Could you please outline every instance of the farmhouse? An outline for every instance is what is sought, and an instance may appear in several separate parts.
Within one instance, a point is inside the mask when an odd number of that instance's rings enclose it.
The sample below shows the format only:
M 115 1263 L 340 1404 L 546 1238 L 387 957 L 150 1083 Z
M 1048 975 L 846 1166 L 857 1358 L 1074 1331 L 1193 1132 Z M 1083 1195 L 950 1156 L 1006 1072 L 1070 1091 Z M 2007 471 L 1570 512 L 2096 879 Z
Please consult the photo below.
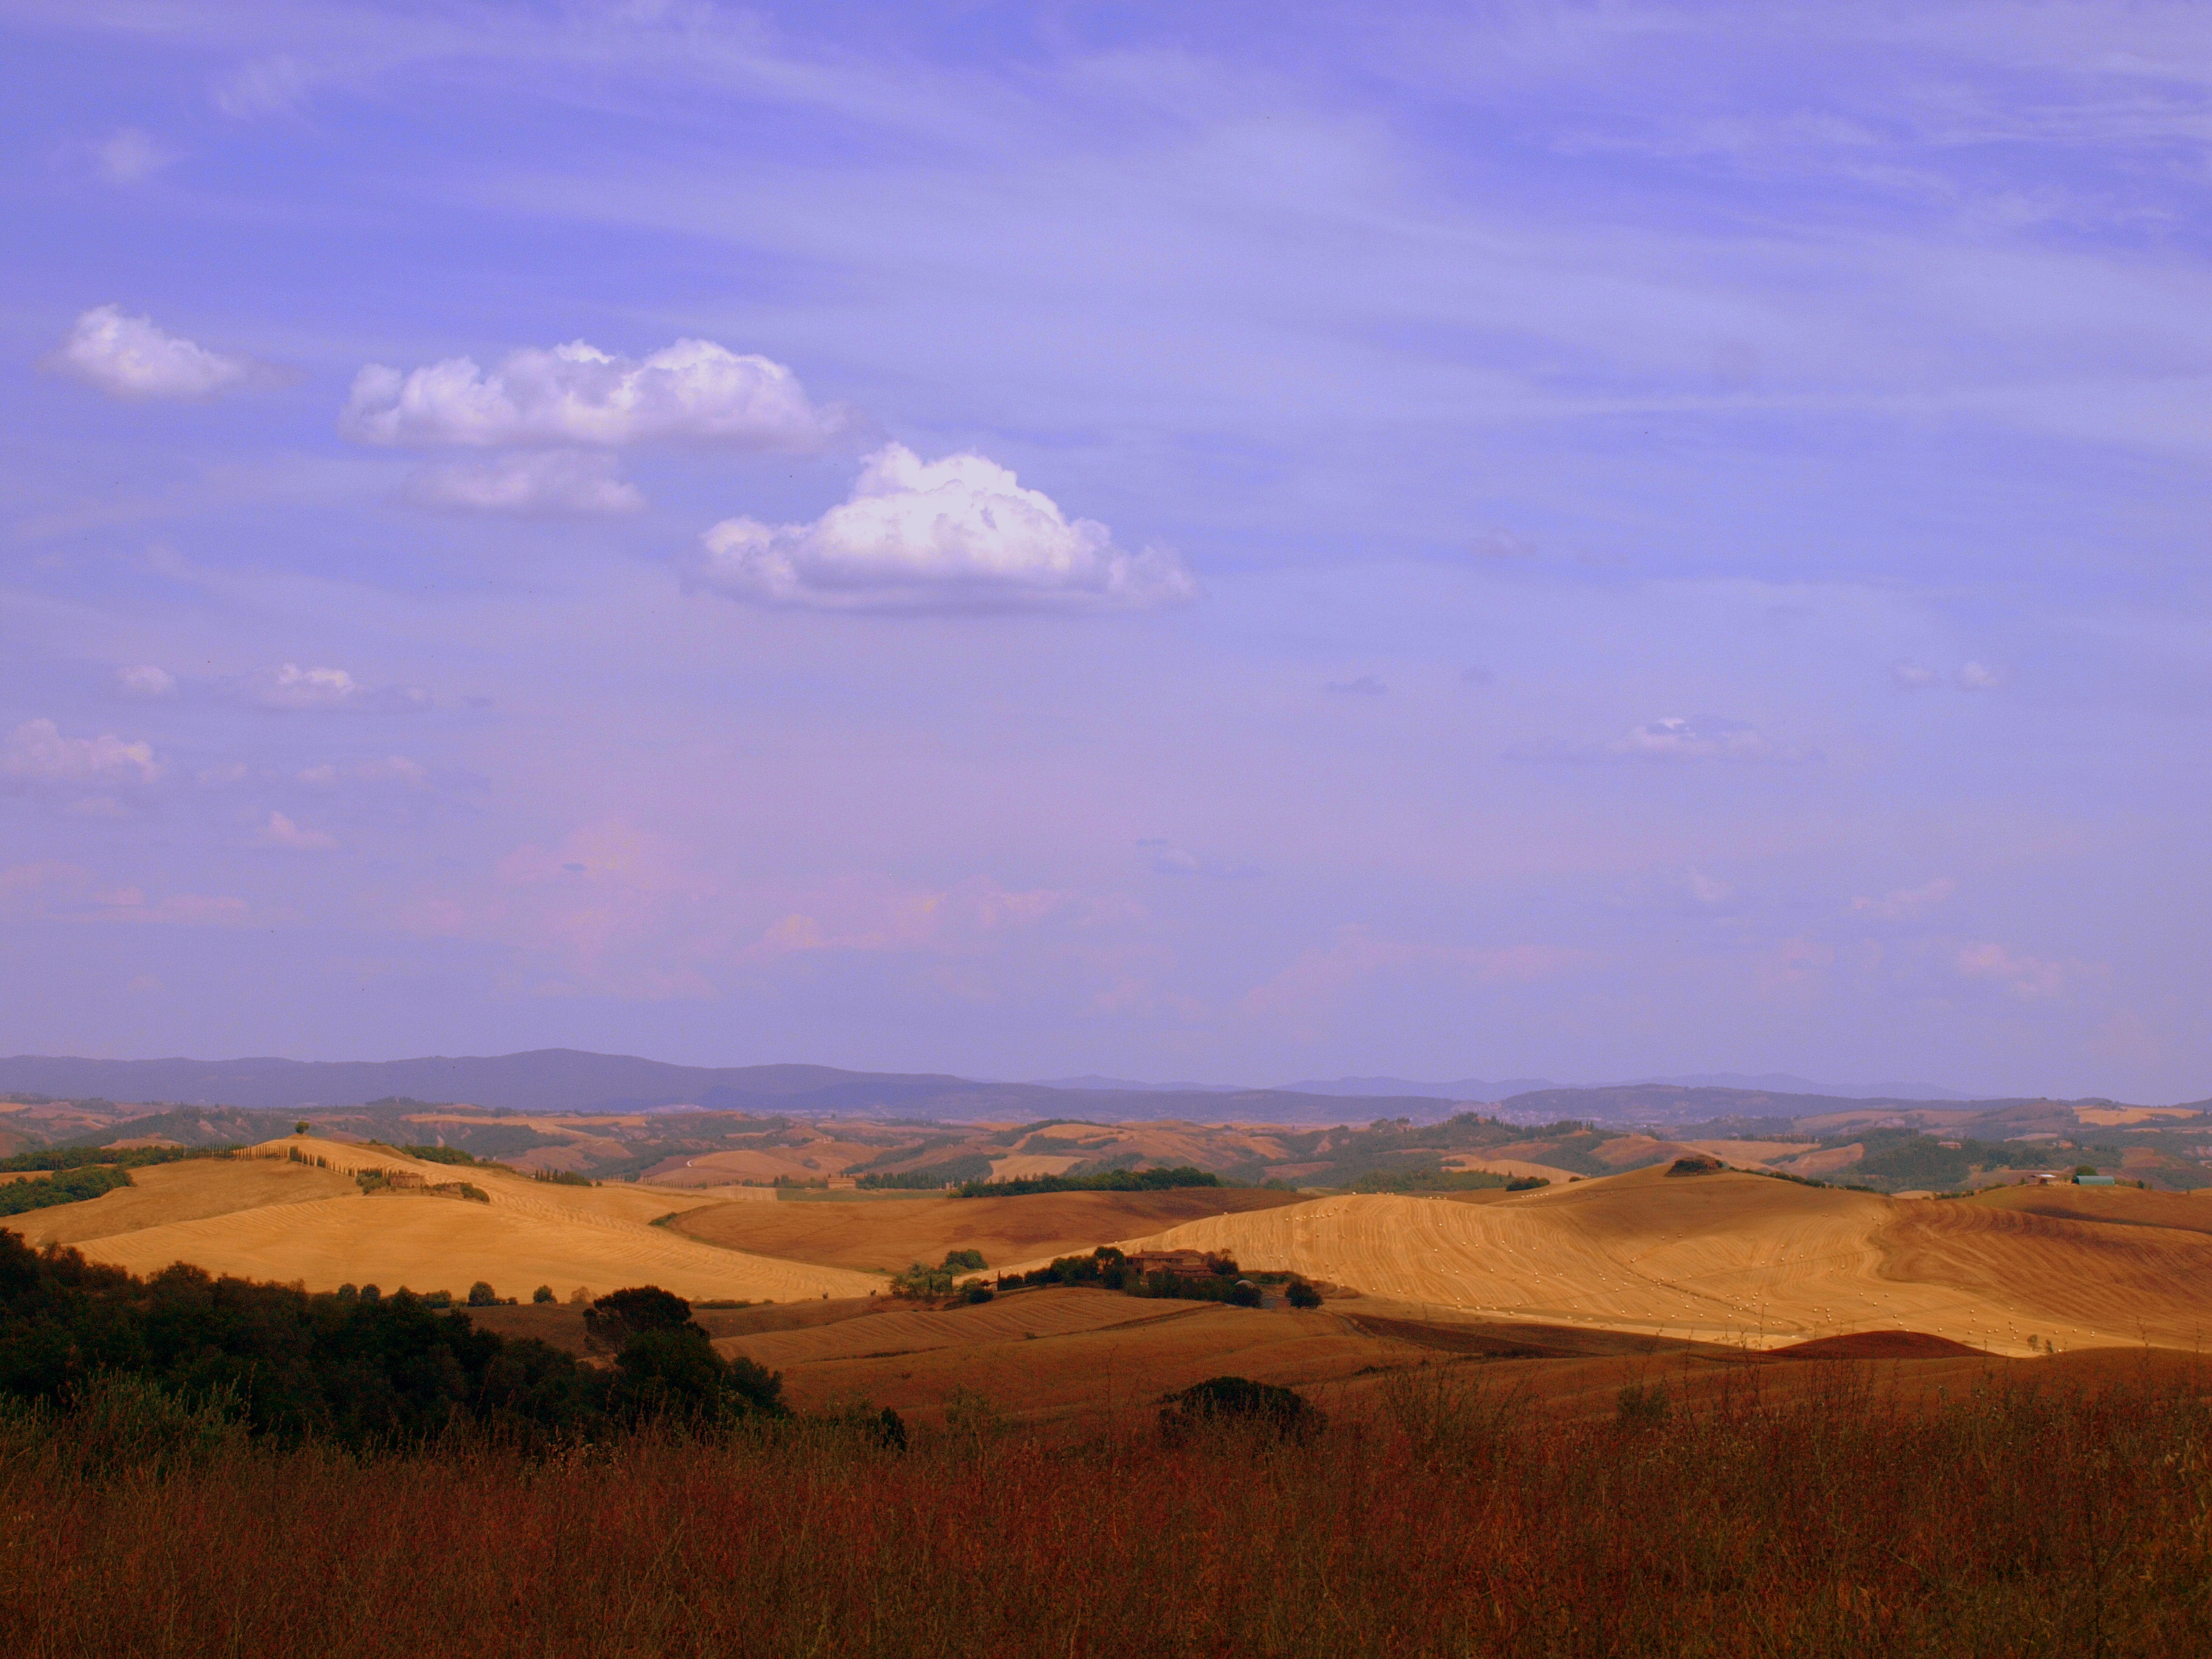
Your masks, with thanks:
M 418 1172 L 406 1170 L 392 1170 L 386 1173 L 386 1182 L 393 1189 L 421 1189 L 426 1187 L 426 1178 Z
M 1142 1273 L 1164 1272 L 1186 1277 L 1205 1276 L 1211 1272 L 1207 1257 L 1204 1252 L 1187 1248 L 1138 1251 L 1127 1258 L 1129 1264 Z

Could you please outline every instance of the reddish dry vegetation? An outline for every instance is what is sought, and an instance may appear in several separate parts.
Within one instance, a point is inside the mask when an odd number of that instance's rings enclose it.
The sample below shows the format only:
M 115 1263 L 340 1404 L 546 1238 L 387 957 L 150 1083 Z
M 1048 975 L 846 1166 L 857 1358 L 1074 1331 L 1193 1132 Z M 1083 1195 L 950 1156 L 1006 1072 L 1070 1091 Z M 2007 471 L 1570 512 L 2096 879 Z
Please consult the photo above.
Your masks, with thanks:
M 1929 1412 L 1887 1401 L 1868 1366 L 1821 1365 L 1824 1388 L 1777 1407 L 1746 1389 L 1691 1408 L 1640 1394 L 1608 1423 L 1571 1425 L 1524 1413 L 1463 1367 L 1393 1378 L 1367 1414 L 1297 1444 L 1226 1431 L 1176 1449 L 1144 1431 L 1059 1450 L 1002 1431 L 973 1405 L 907 1453 L 817 1422 L 704 1444 L 650 1437 L 536 1465 L 483 1447 L 361 1462 L 331 1454 L 223 1448 L 163 1475 L 109 1447 L 13 1431 L 0 1438 L 0 1650 L 21 1656 L 703 1656 L 1690 1655 L 2177 1655 L 2212 1651 L 2212 1413 L 2195 1369 L 2160 1368 L 2095 1393 L 1984 1383 Z

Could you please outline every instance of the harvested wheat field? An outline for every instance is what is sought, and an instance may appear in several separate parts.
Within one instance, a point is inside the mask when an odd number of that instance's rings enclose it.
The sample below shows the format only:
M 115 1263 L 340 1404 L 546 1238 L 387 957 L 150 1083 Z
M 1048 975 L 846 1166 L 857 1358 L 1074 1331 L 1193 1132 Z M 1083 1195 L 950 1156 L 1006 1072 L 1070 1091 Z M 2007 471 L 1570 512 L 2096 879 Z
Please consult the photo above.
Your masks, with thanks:
M 978 1199 L 926 1198 L 859 1202 L 726 1203 L 689 1210 L 669 1226 L 685 1236 L 750 1253 L 848 1269 L 902 1271 L 916 1261 L 935 1264 L 950 1250 L 977 1249 L 994 1270 L 1012 1262 L 1088 1250 L 1120 1237 L 1157 1231 L 1206 1217 L 1278 1208 L 1300 1202 L 1296 1193 L 1247 1188 L 1191 1188 L 1149 1193 L 1079 1192 Z
M 146 1274 L 182 1260 L 212 1272 L 332 1289 L 345 1282 L 460 1291 L 482 1279 L 502 1295 L 527 1295 L 541 1283 L 564 1295 L 580 1285 L 595 1295 L 624 1285 L 653 1282 L 687 1297 L 752 1300 L 866 1297 L 881 1284 L 871 1276 L 728 1250 L 649 1224 L 673 1211 L 714 1200 L 635 1184 L 582 1188 L 541 1182 L 496 1170 L 422 1163 L 386 1149 L 289 1136 L 255 1149 L 256 1158 L 194 1159 L 133 1172 L 135 1185 L 83 1203 L 30 1212 L 18 1227 L 30 1243 L 70 1243 L 91 1257 Z M 370 1168 L 416 1174 L 428 1184 L 467 1181 L 485 1194 L 487 1203 L 418 1192 L 362 1193 L 351 1173 Z M 325 1170 L 289 1161 L 294 1147 L 334 1166 Z
M 726 1354 L 744 1354 L 783 1374 L 786 1398 L 805 1409 L 860 1397 L 927 1420 L 957 1393 L 980 1395 L 1008 1417 L 1086 1423 L 1121 1410 L 1152 1411 L 1160 1394 L 1228 1371 L 1264 1382 L 1310 1387 L 1419 1364 L 1428 1356 L 1419 1346 L 1365 1332 L 1329 1313 L 1245 1310 L 1215 1304 L 1136 1297 L 1097 1289 L 1054 1288 L 1022 1291 L 983 1305 L 933 1312 L 890 1312 L 810 1328 L 720 1339 L 714 1346 Z
M 2212 1237 L 2181 1228 L 2034 1214 L 2016 1197 L 1933 1201 L 1821 1188 L 1735 1172 L 1675 1178 L 1654 1169 L 1474 1206 L 1410 1196 L 1337 1196 L 1267 1211 L 1198 1220 L 1118 1243 L 1226 1250 L 1249 1269 L 1292 1271 L 1452 1316 L 1529 1319 L 1769 1347 L 1867 1328 L 1911 1328 L 2004 1354 L 2118 1344 L 2193 1348 L 2212 1331 Z M 2206 1200 L 2172 1197 L 2179 1215 Z M 2092 1214 L 2102 1193 L 2073 1205 Z

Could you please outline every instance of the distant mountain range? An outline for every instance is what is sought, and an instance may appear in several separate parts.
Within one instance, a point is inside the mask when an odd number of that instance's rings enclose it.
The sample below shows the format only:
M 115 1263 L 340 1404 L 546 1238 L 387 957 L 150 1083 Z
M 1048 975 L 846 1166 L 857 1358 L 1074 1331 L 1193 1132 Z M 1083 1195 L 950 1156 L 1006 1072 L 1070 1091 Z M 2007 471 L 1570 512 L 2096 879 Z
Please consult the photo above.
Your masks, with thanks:
M 528 1113 L 657 1111 L 688 1107 L 757 1113 L 1024 1122 L 1051 1118 L 1234 1120 L 1283 1123 L 1328 1123 L 1398 1117 L 1432 1122 L 1451 1115 L 1449 1099 L 1424 1096 L 1363 1097 L 1357 1102 L 1285 1091 L 1224 1089 L 1196 1085 L 1133 1087 L 1109 1079 L 1068 1079 L 1063 1085 L 979 1081 L 945 1074 L 872 1073 L 799 1064 L 717 1068 L 684 1066 L 638 1057 L 550 1049 L 492 1057 L 431 1057 L 390 1061 L 303 1061 L 284 1059 L 114 1060 L 44 1056 L 0 1058 L 0 1092 L 283 1111 L 349 1108 L 398 1098 Z
M 1273 1089 L 1189 1083 L 1149 1084 L 1099 1075 L 1042 1082 L 990 1082 L 937 1073 L 875 1073 L 800 1064 L 705 1068 L 564 1048 L 495 1056 L 422 1058 L 389 1061 L 302 1061 L 279 1058 L 121 1060 L 29 1055 L 0 1059 L 0 1092 L 266 1111 L 343 1109 L 390 1100 L 459 1103 L 509 1113 L 656 1112 L 692 1109 L 802 1116 L 1024 1123 L 1057 1118 L 1115 1121 L 1172 1119 L 1293 1125 L 1441 1121 L 1473 1104 L 1522 1123 L 1571 1118 L 1612 1123 L 1680 1123 L 1722 1117 L 1802 1117 L 1846 1109 L 1993 1103 L 1924 1085 L 1826 1085 L 1790 1074 L 1698 1074 L 1593 1087 L 1558 1085 L 1540 1079 L 1458 1079 L 1432 1084 L 1388 1076 L 1308 1079 Z

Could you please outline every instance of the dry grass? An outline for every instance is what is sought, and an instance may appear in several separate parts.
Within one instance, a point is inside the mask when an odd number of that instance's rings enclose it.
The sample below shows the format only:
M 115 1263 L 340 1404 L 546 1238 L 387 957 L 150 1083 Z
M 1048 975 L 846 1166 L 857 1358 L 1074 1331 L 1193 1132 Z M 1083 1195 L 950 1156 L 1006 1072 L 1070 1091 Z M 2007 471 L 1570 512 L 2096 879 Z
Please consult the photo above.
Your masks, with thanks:
M 1818 1394 L 1778 1403 L 1746 1384 L 1702 1402 L 1648 1395 L 1639 1420 L 1547 1420 L 1449 1374 L 1401 1380 L 1312 1443 L 1291 1448 L 1231 1436 L 1170 1449 L 1141 1425 L 1061 1449 L 994 1431 L 989 1411 L 971 1402 L 903 1456 L 820 1427 L 701 1445 L 648 1438 L 602 1455 L 534 1464 L 467 1446 L 381 1462 L 229 1449 L 171 1474 L 86 1474 L 70 1447 L 0 1434 L 0 1647 L 31 1659 L 184 1659 L 250 1653 L 255 1659 L 806 1655 L 915 1659 L 1041 1655 L 1186 1659 L 1204 1656 L 1619 1656 L 2147 1659 L 2212 1650 L 2212 1482 L 2201 1375 L 2172 1387 L 2145 1376 L 2112 1393 L 1981 1384 L 1929 1411 L 1887 1398 L 1863 1368 L 1827 1364 Z

